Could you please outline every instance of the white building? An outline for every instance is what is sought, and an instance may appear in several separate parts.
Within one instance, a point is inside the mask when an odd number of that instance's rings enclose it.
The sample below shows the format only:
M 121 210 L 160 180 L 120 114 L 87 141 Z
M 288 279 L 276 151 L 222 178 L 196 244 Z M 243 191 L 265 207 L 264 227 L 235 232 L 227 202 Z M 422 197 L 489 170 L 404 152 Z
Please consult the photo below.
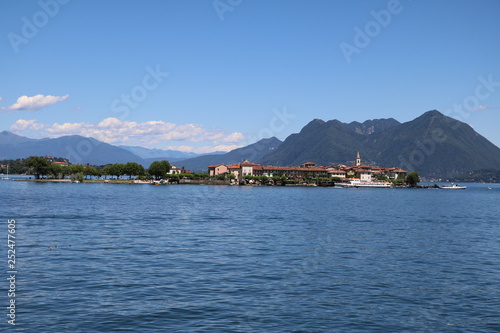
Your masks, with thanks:
M 174 165 L 171 165 L 171 169 L 169 170 L 168 174 L 172 175 L 176 174 L 180 174 L 182 173 L 182 169 Z

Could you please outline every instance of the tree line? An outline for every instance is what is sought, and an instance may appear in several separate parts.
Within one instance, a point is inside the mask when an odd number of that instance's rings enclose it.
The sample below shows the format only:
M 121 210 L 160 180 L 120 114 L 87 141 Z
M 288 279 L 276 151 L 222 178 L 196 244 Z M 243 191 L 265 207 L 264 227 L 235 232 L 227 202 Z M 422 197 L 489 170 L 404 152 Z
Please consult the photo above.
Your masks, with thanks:
M 102 166 L 80 165 L 63 165 L 50 161 L 45 157 L 31 156 L 24 161 L 25 167 L 25 173 L 30 173 L 34 175 L 36 179 L 48 177 L 56 179 L 62 179 L 69 177 L 80 179 L 94 177 L 104 177 L 106 180 L 108 176 L 119 178 L 123 176 L 128 176 L 131 180 L 133 176 L 142 179 L 159 179 L 166 178 L 171 168 L 170 164 L 167 160 L 153 162 L 147 170 L 141 165 L 135 162 L 109 164 Z
M 45 178 L 58 179 L 62 179 L 69 178 L 82 181 L 94 177 L 107 179 L 109 177 L 119 178 L 126 175 L 130 179 L 134 177 L 145 180 L 154 179 L 154 180 L 167 179 L 173 182 L 177 182 L 181 179 L 203 180 L 210 179 L 209 173 L 191 173 L 187 172 L 179 174 L 169 174 L 172 167 L 167 160 L 152 162 L 147 169 L 135 162 L 109 164 L 103 166 L 81 165 L 63 165 L 54 162 L 69 162 L 65 159 L 49 157 L 30 156 L 26 159 L 8 160 L 0 161 L 0 164 L 9 165 L 9 173 L 14 174 L 31 174 L 37 179 Z M 227 179 L 233 179 L 235 175 L 229 175 Z M 6 173 L 6 167 L 0 172 Z

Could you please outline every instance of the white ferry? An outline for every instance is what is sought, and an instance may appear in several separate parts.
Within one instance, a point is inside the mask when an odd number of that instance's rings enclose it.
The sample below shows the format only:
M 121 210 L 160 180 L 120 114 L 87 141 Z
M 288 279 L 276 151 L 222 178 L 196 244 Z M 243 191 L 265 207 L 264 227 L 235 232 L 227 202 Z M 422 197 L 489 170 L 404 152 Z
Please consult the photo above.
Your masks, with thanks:
M 342 183 L 335 183 L 335 186 L 347 188 L 389 188 L 393 185 L 389 182 L 373 182 L 361 181 L 360 179 L 354 178 L 352 180 L 351 178 L 348 182 Z
M 458 184 L 452 184 L 454 183 L 447 185 L 442 185 L 438 188 L 445 189 L 464 189 L 468 188 L 466 186 L 462 186 Z

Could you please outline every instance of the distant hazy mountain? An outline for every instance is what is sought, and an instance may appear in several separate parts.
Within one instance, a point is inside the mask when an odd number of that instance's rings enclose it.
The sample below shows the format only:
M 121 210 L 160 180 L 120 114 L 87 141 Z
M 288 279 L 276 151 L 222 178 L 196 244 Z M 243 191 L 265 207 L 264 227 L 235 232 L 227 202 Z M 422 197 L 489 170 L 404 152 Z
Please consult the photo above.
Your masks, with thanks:
M 429 111 L 414 120 L 401 124 L 393 119 L 384 119 L 372 120 L 362 123 L 354 123 L 346 124 L 336 120 L 325 121 L 316 119 L 307 124 L 299 133 L 290 135 L 279 148 L 259 161 L 263 164 L 286 165 L 297 165 L 309 161 L 322 165 L 353 164 L 357 150 L 361 153 L 362 163 L 390 167 L 396 166 L 411 171 L 415 170 L 428 177 L 448 177 L 479 169 L 490 168 L 500 169 L 500 149 L 472 129 L 469 125 L 444 115 L 437 111 Z
M 22 143 L 38 141 L 36 139 L 32 139 L 18 135 L 8 131 L 2 131 L 4 132 L 0 132 L 0 146 L 4 145 L 5 146 L 14 146 L 18 145 Z
M 253 162 L 261 160 L 266 155 L 272 152 L 278 148 L 282 142 L 278 138 L 272 137 L 273 138 L 263 139 L 253 144 L 240 148 L 231 151 L 223 154 L 213 155 L 213 154 L 197 157 L 176 162 L 176 165 L 180 167 L 184 166 L 187 169 L 193 171 L 207 171 L 209 165 L 218 164 L 228 164 L 239 163 L 246 159 Z
M 115 146 L 90 138 L 79 136 L 65 136 L 57 138 L 32 139 L 17 135 L 8 131 L 2 131 L 0 135 L 0 159 L 9 159 L 26 158 L 30 156 L 43 156 L 48 155 L 67 158 L 73 163 L 100 165 L 117 163 L 136 162 L 147 168 L 153 162 L 159 160 L 166 160 L 181 167 L 185 165 L 185 169 L 197 171 L 206 170 L 209 164 L 216 163 L 235 163 L 247 158 L 251 160 L 257 160 L 277 147 L 282 142 L 275 138 L 265 139 L 245 147 L 236 149 L 230 152 L 216 152 L 209 154 L 196 156 L 196 154 L 156 149 L 150 149 L 139 147 L 125 147 Z M 197 157 L 186 159 L 180 162 L 181 156 L 193 156 Z
M 192 158 L 200 155 L 199 154 L 188 152 L 184 152 L 172 150 L 152 149 L 136 146 L 117 146 L 124 149 L 144 159 L 155 159 L 160 158 L 165 159 L 170 161 L 174 161 L 183 159 Z
M 72 136 L 65 136 L 57 138 L 31 139 L 23 137 L 7 131 L 0 132 L 0 159 L 8 159 L 25 158 L 33 155 L 38 156 L 51 155 L 51 156 L 67 158 L 73 163 L 88 163 L 96 165 L 101 165 L 109 163 L 120 163 L 133 162 L 142 163 L 143 161 L 140 157 L 126 150 L 97 140 L 76 135 Z
M 236 163 L 245 158 L 257 160 L 277 147 L 282 142 L 275 138 L 265 139 L 251 145 L 228 152 L 215 152 L 210 154 L 200 155 L 175 151 L 126 146 L 126 147 L 115 146 L 90 138 L 79 136 L 65 136 L 57 138 L 32 139 L 17 135 L 8 131 L 2 131 L 0 135 L 0 159 L 13 159 L 48 155 L 67 158 L 73 163 L 100 165 L 115 163 L 137 162 L 148 168 L 152 162 L 159 160 L 167 160 L 185 168 L 199 171 L 206 170 L 209 164 L 216 163 Z M 193 155 L 197 157 L 186 159 L 186 157 Z

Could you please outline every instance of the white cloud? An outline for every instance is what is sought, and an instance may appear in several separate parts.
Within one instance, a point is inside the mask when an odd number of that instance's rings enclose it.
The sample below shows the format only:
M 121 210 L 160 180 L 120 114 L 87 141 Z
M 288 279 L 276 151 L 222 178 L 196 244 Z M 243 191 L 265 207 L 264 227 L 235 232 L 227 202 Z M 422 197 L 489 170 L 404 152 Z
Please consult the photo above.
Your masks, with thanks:
M 481 105 L 479 106 L 475 108 L 474 107 L 474 111 L 479 111 L 487 109 L 500 109 L 500 107 L 492 107 Z
M 243 147 L 240 145 L 218 145 L 214 147 L 210 146 L 202 147 L 195 150 L 196 153 L 206 153 L 218 151 L 222 151 L 226 152 Z
M 239 145 L 220 145 L 212 146 L 214 145 L 208 146 L 196 147 L 184 145 L 180 145 L 182 146 L 169 146 L 164 149 L 166 149 L 179 151 L 184 152 L 191 152 L 200 154 L 207 153 L 215 152 L 219 152 L 223 151 L 226 152 L 239 148 L 243 147 Z
M 16 110 L 32 111 L 36 111 L 45 107 L 67 99 L 70 95 L 60 96 L 53 96 L 49 95 L 45 96 L 40 94 L 30 97 L 26 96 L 22 96 L 17 99 L 17 102 L 10 106 L 6 107 L 2 107 L 2 109 L 11 111 Z
M 40 131 L 42 136 L 55 137 L 70 135 L 79 135 L 96 139 L 111 144 L 140 146 L 149 148 L 164 147 L 168 150 L 167 144 L 171 145 L 173 141 L 184 143 L 171 149 L 201 153 L 217 151 L 228 151 L 240 147 L 236 143 L 241 142 L 245 139 L 242 133 L 235 132 L 228 135 L 225 131 L 218 129 L 207 130 L 200 124 L 185 124 L 181 125 L 160 121 L 149 121 L 141 123 L 113 118 L 107 118 L 96 124 L 82 122 L 76 123 L 68 123 L 40 124 L 33 120 L 18 120 L 9 128 L 14 132 L 21 132 L 29 130 Z M 189 142 L 193 145 L 185 144 Z
M 35 119 L 30 120 L 18 119 L 10 128 L 10 130 L 14 132 L 19 132 L 29 130 L 33 130 L 37 131 L 42 129 L 46 126 L 42 124 L 37 124 Z
M 4 98 L 0 96 L 0 101 L 4 100 L 2 99 Z
M 238 132 L 234 132 L 220 140 L 218 141 L 222 142 L 231 143 L 240 142 L 244 140 L 245 139 L 243 134 Z
M 191 146 L 183 145 L 179 146 L 168 146 L 163 149 L 170 150 L 174 150 L 184 152 L 194 152 L 195 148 L 196 147 Z

